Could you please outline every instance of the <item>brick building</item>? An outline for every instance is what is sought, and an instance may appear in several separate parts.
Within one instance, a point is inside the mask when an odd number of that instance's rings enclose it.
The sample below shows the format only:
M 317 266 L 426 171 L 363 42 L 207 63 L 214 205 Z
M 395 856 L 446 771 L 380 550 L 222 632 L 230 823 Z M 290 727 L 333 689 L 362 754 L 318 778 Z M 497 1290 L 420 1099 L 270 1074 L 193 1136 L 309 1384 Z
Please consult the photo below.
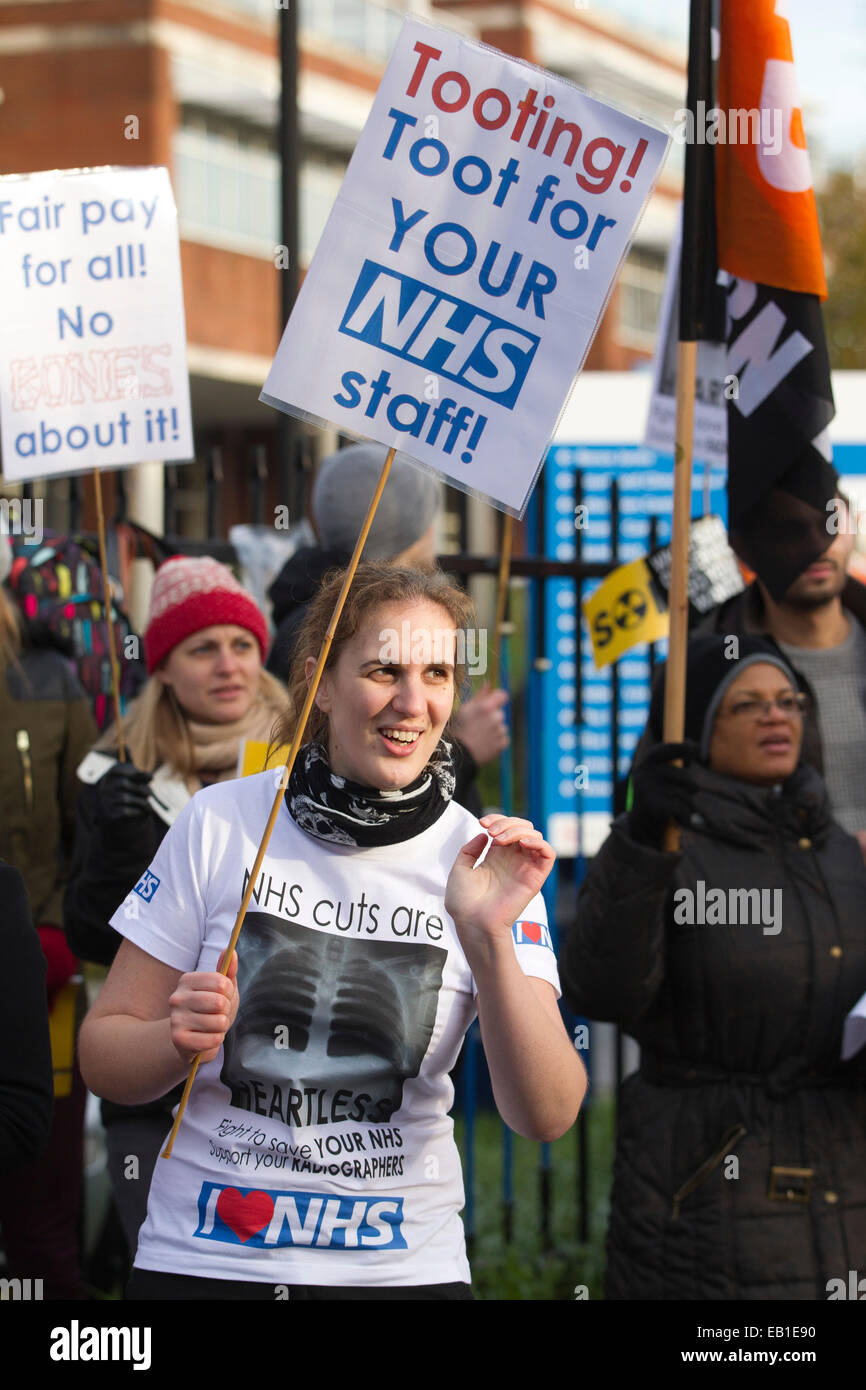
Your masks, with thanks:
M 220 529 L 248 517 L 247 484 L 255 445 L 267 451 L 270 505 L 276 504 L 276 414 L 257 400 L 280 334 L 279 181 L 277 138 L 279 83 L 277 0 L 0 0 L 0 173 L 107 164 L 166 164 L 171 172 L 179 213 L 196 462 L 176 469 L 170 530 L 189 535 L 205 535 L 204 496 L 205 462 L 213 445 L 221 446 L 223 472 Z M 393 0 L 387 9 L 376 0 L 300 0 L 298 93 L 301 140 L 300 207 L 300 267 L 311 257 L 405 12 L 438 21 L 552 70 L 639 115 L 668 122 L 685 97 L 685 50 L 618 21 L 611 9 L 560 0 Z M 622 370 L 639 365 L 650 356 L 666 251 L 681 190 L 681 150 L 676 145 L 645 215 L 587 364 L 589 368 Z M 66 480 L 50 483 L 48 525 L 62 525 Z M 310 438 L 310 453 L 330 441 Z

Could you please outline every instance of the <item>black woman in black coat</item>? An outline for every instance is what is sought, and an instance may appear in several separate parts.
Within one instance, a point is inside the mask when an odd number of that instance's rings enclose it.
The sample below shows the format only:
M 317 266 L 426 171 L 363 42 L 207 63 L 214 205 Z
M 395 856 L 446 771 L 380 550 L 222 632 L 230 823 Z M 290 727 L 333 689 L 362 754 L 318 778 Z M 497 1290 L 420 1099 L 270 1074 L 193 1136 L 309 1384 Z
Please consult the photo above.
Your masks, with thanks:
M 866 1050 L 841 1060 L 844 1017 L 866 990 L 866 872 L 857 841 L 831 819 L 821 778 L 800 759 L 803 701 L 794 676 L 775 648 L 760 638 L 712 635 L 691 639 L 688 661 L 685 745 L 660 745 L 635 772 L 633 809 L 616 822 L 586 876 L 560 966 L 566 1001 L 581 1016 L 617 1022 L 641 1044 L 641 1068 L 622 1084 L 609 1239 L 606 1296 L 615 1299 L 827 1299 L 835 1281 L 866 1267 Z M 667 854 L 660 845 L 669 819 L 681 825 L 681 851 Z M 650 712 L 660 737 L 660 709 Z

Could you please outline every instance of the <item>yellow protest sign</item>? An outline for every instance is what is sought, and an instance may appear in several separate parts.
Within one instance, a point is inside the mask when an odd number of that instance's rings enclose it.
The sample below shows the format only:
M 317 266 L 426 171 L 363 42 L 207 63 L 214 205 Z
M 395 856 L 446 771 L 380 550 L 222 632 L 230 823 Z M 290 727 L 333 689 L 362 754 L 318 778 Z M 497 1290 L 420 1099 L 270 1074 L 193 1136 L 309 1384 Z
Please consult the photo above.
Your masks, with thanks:
M 600 668 L 617 660 L 625 652 L 635 645 L 655 641 L 668 635 L 669 621 L 667 610 L 659 605 L 653 590 L 650 569 L 643 558 L 619 567 L 609 575 L 591 597 L 582 604 L 591 637 L 596 667 Z
M 241 739 L 237 775 L 243 777 L 256 774 L 271 768 L 283 767 L 287 761 L 289 749 L 287 745 L 281 745 L 273 749 L 270 757 L 267 756 L 269 744 L 263 740 L 251 740 Z

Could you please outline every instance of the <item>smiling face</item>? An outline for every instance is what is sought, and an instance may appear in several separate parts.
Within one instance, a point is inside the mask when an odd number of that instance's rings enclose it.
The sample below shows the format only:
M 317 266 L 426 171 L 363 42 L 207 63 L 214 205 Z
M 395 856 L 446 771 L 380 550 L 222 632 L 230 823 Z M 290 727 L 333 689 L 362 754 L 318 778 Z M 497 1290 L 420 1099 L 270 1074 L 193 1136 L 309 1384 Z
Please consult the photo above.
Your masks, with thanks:
M 187 638 L 175 647 L 155 674 L 167 686 L 171 688 L 183 712 L 192 719 L 209 724 L 231 723 L 245 716 L 257 697 L 261 671 L 261 654 L 258 641 L 247 629 L 234 625 L 219 625 L 203 629 Z
M 332 771 L 350 780 L 380 790 L 405 788 L 419 776 L 433 752 L 453 709 L 456 629 L 447 611 L 431 601 L 383 606 L 372 612 L 356 634 L 343 646 L 336 664 L 324 673 L 316 695 L 316 704 L 328 717 L 328 749 Z M 308 683 L 316 664 L 310 658 L 306 671 Z
M 790 777 L 798 764 L 802 738 L 802 716 L 798 713 L 785 713 L 774 704 L 767 710 L 748 712 L 748 702 L 771 701 L 782 695 L 794 696 L 796 691 L 780 669 L 769 663 L 756 663 L 747 668 L 727 689 L 715 718 L 710 746 L 709 761 L 711 768 L 735 778 L 761 785 L 773 785 Z

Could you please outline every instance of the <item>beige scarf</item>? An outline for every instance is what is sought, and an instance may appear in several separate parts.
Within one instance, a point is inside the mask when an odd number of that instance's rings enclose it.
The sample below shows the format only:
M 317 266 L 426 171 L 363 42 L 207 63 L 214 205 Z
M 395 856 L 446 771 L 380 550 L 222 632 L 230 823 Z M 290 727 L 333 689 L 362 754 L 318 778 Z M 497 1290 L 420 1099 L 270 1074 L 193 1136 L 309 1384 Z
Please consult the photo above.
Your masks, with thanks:
M 187 717 L 185 722 L 191 743 L 197 784 L 194 789 L 201 785 L 228 780 L 237 776 L 237 764 L 241 739 L 268 741 L 275 721 L 285 710 L 288 700 L 281 701 L 274 691 L 262 687 L 256 700 L 243 718 L 232 723 L 210 724 L 199 723 Z

